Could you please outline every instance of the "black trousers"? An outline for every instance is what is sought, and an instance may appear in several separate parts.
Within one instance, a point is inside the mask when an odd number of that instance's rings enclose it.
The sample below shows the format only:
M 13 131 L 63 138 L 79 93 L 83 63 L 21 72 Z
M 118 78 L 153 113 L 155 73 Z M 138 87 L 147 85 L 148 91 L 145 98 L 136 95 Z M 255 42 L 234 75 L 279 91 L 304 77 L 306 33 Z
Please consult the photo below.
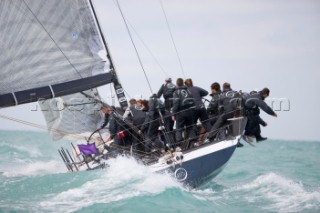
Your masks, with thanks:
M 261 137 L 261 131 L 260 124 L 263 125 L 265 125 L 265 123 L 261 118 L 259 115 L 247 115 L 248 120 L 246 126 L 245 131 L 245 135 L 259 137 Z
M 146 141 L 146 151 L 150 151 L 150 149 L 156 148 L 156 149 L 160 148 L 164 148 L 164 144 L 159 138 L 159 130 L 160 122 L 159 117 L 157 118 L 153 118 L 150 124 L 149 125 L 148 131 L 147 133 L 148 141 Z
M 165 106 L 165 109 L 170 112 L 171 109 L 173 104 L 173 98 L 172 97 L 170 98 L 166 98 L 164 102 Z
M 198 119 L 200 120 L 202 124 L 206 131 L 207 132 L 209 132 L 211 128 L 211 123 L 210 125 L 209 117 L 205 108 L 206 107 L 202 107 L 200 108 L 196 108 L 194 111 L 194 123 L 196 124 Z
M 184 110 L 180 112 L 176 115 L 176 142 L 178 143 L 183 141 L 183 138 L 182 135 L 185 127 L 190 140 L 196 140 L 196 136 L 194 128 L 195 123 L 194 120 L 194 110 L 192 109 L 188 110 Z

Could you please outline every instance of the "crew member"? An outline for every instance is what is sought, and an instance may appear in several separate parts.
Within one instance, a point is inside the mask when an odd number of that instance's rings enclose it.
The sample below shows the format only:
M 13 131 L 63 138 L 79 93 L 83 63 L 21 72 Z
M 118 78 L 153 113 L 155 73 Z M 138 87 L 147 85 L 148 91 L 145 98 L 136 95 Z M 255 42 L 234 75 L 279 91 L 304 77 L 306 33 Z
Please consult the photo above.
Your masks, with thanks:
M 194 86 L 193 85 L 192 79 L 188 78 L 190 79 L 186 79 L 184 83 L 187 88 L 191 93 L 193 97 L 195 102 L 194 119 L 194 123 L 197 123 L 198 119 L 201 121 L 202 125 L 205 129 L 206 132 L 209 132 L 211 128 L 211 126 L 209 122 L 209 118 L 204 104 L 202 101 L 202 97 L 204 97 L 208 95 L 208 92 L 200 87 Z
M 182 78 L 178 78 L 176 82 L 177 87 L 174 93 L 173 94 L 173 106 L 171 110 L 172 114 L 172 119 L 176 121 L 176 143 L 182 143 L 183 141 L 182 133 L 186 127 L 186 131 L 189 137 L 189 142 L 191 143 L 186 144 L 186 148 L 189 148 L 190 144 L 196 140 L 196 135 L 194 129 L 195 122 L 193 117 L 194 113 L 195 103 L 194 99 L 191 93 L 187 88 L 187 87 L 183 85 L 183 80 Z
M 108 125 L 109 119 L 109 111 L 107 107 L 102 107 L 101 110 L 102 114 L 103 112 L 104 117 L 104 121 L 100 128 L 101 129 L 102 129 L 106 126 Z
M 209 139 L 213 139 L 217 134 L 218 133 L 220 128 L 228 119 L 233 118 L 236 113 L 237 108 L 241 98 L 237 98 L 238 94 L 238 93 L 232 90 L 231 87 L 230 83 L 225 82 L 223 85 L 223 92 L 220 94 L 219 99 L 219 114 L 220 114 L 217 120 L 214 124 L 208 136 Z
M 124 146 L 129 145 L 130 139 L 130 133 L 125 129 L 129 129 L 128 128 L 126 124 L 123 120 L 118 114 L 114 112 L 115 107 L 110 107 L 107 112 L 109 115 L 109 124 L 110 138 L 107 140 L 109 141 L 113 139 L 115 144 L 117 145 Z
M 149 107 L 146 119 L 143 125 L 142 124 L 142 129 L 145 131 L 147 127 L 147 135 L 148 139 L 145 144 L 145 151 L 148 152 L 152 151 L 152 149 L 160 149 L 165 147 L 163 142 L 159 137 L 159 128 L 161 125 L 160 117 L 160 113 L 165 113 L 165 107 L 162 101 L 158 98 L 156 94 L 153 94 L 150 98 L 148 102 Z
M 277 114 L 266 104 L 264 100 L 269 96 L 270 92 L 269 88 L 265 88 L 258 92 L 251 92 L 249 96 L 246 97 L 245 103 L 246 115 L 248 119 L 247 124 L 245 130 L 244 139 L 250 141 L 252 140 L 251 136 L 255 137 L 257 142 L 263 141 L 267 139 L 267 137 L 263 137 L 261 136 L 261 132 L 260 125 L 265 126 L 267 126 L 267 123 L 261 119 L 260 114 L 260 108 L 265 112 L 270 115 L 276 117 L 277 117 Z
M 211 126 L 212 125 L 217 121 L 219 114 L 219 101 L 221 92 L 220 85 L 218 82 L 214 82 L 211 86 L 211 93 L 210 95 L 212 98 L 207 108 L 207 112 L 209 116 Z
M 176 88 L 174 84 L 173 85 L 172 80 L 170 77 L 165 79 L 165 83 L 161 86 L 157 94 L 157 97 L 160 98 L 161 98 L 162 95 L 165 101 L 165 109 L 169 111 L 170 111 L 171 107 L 172 107 L 172 103 L 173 93 L 174 92 Z

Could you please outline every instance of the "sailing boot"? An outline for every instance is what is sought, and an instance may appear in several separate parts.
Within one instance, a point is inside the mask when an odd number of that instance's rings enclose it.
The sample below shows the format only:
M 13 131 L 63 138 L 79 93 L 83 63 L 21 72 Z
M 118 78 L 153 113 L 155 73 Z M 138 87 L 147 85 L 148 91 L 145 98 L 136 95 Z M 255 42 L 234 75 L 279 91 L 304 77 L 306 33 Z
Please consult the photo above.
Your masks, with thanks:
M 262 137 L 261 135 L 257 135 L 259 136 L 256 136 L 256 142 L 261 142 L 267 140 L 267 137 Z

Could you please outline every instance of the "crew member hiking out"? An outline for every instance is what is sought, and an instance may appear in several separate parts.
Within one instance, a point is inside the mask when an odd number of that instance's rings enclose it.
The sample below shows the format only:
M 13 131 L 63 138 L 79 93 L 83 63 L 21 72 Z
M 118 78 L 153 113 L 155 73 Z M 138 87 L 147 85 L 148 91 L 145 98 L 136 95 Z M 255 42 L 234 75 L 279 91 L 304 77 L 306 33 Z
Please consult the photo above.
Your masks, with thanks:
M 264 100 L 269 96 L 270 92 L 269 88 L 265 88 L 258 92 L 252 91 L 245 99 L 245 109 L 246 115 L 248 119 L 247 124 L 245 130 L 244 139 L 248 142 L 252 142 L 252 138 L 250 137 L 255 137 L 257 142 L 259 142 L 268 139 L 265 137 L 261 137 L 261 132 L 260 125 L 265 126 L 267 126 L 267 123 L 261 119 L 260 114 L 260 108 L 265 112 L 270 115 L 276 117 L 277 117 L 277 114 L 266 104 Z
M 238 99 L 239 93 L 231 89 L 231 85 L 229 83 L 225 82 L 223 85 L 223 91 L 219 96 L 219 100 L 218 98 L 219 104 L 219 114 L 220 114 L 217 120 L 214 124 L 209 134 L 207 134 L 208 138 L 210 139 L 214 139 L 219 132 L 219 129 L 226 123 L 228 119 L 232 118 L 236 115 L 237 109 L 240 104 L 241 101 L 240 96 Z M 224 129 L 220 131 L 223 136 L 224 137 L 225 137 L 224 133 Z

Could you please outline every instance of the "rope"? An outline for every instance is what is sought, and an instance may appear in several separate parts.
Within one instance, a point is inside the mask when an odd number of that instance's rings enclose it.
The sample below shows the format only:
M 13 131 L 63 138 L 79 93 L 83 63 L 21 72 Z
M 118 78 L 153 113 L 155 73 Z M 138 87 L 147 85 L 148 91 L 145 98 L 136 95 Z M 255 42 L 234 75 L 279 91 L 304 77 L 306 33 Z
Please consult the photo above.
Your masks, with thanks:
M 33 123 L 26 121 L 21 120 L 16 118 L 11 117 L 0 114 L 0 118 L 6 119 L 9 120 L 26 125 L 36 128 L 50 131 L 55 132 L 61 134 L 67 134 L 71 136 L 72 137 L 82 139 L 85 137 L 75 134 L 71 134 L 61 130 L 53 128 L 48 129 L 46 126 Z
M 139 62 L 144 74 L 148 84 L 149 88 L 151 92 L 152 95 L 153 93 L 152 88 L 148 78 L 145 70 L 143 66 L 142 61 L 139 54 L 134 42 L 130 31 L 127 23 L 126 20 L 122 11 L 118 0 L 116 0 L 118 8 L 121 14 L 122 18 L 124 22 L 128 33 L 134 48 L 138 58 Z
M 163 5 L 162 0 L 159 0 L 161 5 L 162 10 L 165 18 L 166 22 L 170 35 L 172 42 L 174 46 L 175 51 L 178 59 L 181 70 L 182 73 L 184 78 L 186 78 L 184 70 L 182 64 L 177 48 L 175 42 L 173 38 L 172 32 L 167 18 Z

